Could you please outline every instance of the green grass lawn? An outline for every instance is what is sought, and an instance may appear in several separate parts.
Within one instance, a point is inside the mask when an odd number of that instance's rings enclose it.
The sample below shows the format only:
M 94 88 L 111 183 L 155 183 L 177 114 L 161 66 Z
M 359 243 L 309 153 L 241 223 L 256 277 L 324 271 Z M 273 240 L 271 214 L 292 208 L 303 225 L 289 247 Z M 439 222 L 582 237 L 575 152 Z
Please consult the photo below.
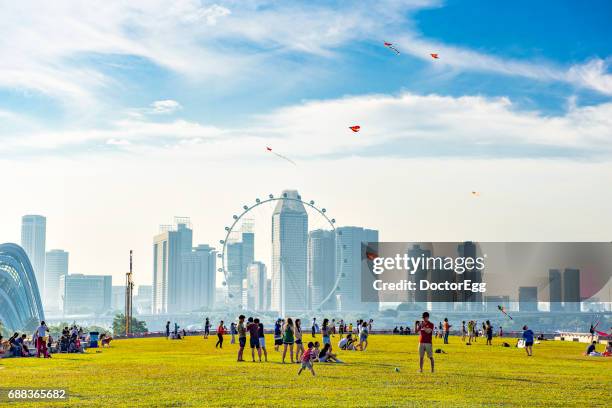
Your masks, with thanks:
M 483 341 L 466 347 L 459 338 L 451 337 L 449 345 L 442 345 L 440 340 L 434 340 L 434 348 L 443 348 L 448 354 L 435 354 L 436 373 L 418 373 L 417 337 L 411 336 L 371 335 L 369 349 L 365 352 L 340 352 L 339 356 L 346 364 L 315 363 L 316 378 L 306 371 L 297 377 L 298 365 L 280 364 L 281 356 L 270 347 L 268 363 L 236 362 L 237 345 L 230 345 L 228 336 L 223 351 L 214 349 L 216 338 L 189 337 L 182 341 L 171 341 L 161 338 L 117 340 L 108 349 L 90 349 L 84 354 L 56 354 L 52 359 L 16 358 L 0 360 L 0 387 L 22 387 L 68 388 L 70 394 L 69 405 L 76 406 L 285 406 L 405 406 L 424 405 L 469 406 L 603 406 L 610 403 L 612 392 L 612 358 L 595 358 L 583 357 L 584 344 L 548 341 L 534 346 L 534 357 L 527 357 L 522 349 L 500 347 L 497 338 L 493 346 L 486 346 Z M 38 407 L 52 405 L 45 402 L 30 404 Z

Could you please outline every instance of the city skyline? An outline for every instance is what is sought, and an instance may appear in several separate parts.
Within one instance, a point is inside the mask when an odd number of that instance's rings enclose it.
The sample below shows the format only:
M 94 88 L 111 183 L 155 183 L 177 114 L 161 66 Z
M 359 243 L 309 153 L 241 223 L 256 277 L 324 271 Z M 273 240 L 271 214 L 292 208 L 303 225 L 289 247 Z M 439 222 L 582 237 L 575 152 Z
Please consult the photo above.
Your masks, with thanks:
M 0 242 L 19 242 L 19 216 L 42 213 L 48 218 L 47 247 L 67 249 L 74 272 L 122 277 L 128 268 L 125 253 L 133 249 L 136 284 L 150 284 L 151 237 L 160 219 L 188 213 L 197 228 L 195 242 L 217 243 L 234 213 L 251 200 L 291 186 L 304 196 L 324 203 L 342 225 L 361 225 L 380 229 L 384 241 L 610 241 L 612 196 L 612 98 L 610 5 L 599 0 L 592 8 L 566 2 L 555 8 L 544 2 L 521 7 L 478 0 L 473 7 L 437 0 L 387 2 L 383 7 L 337 2 L 270 3 L 261 8 L 255 3 L 175 1 L 170 10 L 163 3 L 131 4 L 109 0 L 95 9 L 85 4 L 21 2 L 6 4 L 0 22 L 6 28 L 0 50 L 0 170 L 5 190 L 13 192 L 0 213 Z M 293 161 L 295 165 L 268 152 L 266 146 Z M 395 44 L 399 56 L 383 45 L 385 41 Z M 357 134 L 348 127 L 362 126 Z

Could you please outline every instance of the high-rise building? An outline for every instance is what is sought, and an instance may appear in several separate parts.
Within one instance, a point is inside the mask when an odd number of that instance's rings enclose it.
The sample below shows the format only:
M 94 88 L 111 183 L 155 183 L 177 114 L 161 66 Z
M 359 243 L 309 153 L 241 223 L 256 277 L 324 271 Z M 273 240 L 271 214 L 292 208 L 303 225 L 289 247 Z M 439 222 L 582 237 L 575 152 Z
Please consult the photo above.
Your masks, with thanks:
M 226 259 L 228 276 L 227 277 L 227 292 L 230 304 L 242 304 L 242 282 L 245 277 L 243 263 L 243 257 L 242 253 L 243 247 L 241 240 L 234 242 L 228 242 L 226 245 Z
M 366 290 L 372 287 L 368 280 L 374 277 L 362 277 L 363 250 L 362 245 L 378 242 L 378 231 L 354 226 L 347 227 L 341 227 L 336 230 L 336 273 L 340 274 L 339 285 L 336 297 L 336 306 L 339 311 L 357 311 L 362 312 L 373 311 L 377 311 L 379 307 L 379 302 L 362 302 L 362 289 Z M 368 282 L 368 287 L 362 288 L 362 282 Z
M 42 295 L 46 294 L 45 287 L 45 278 L 44 280 L 45 268 L 46 238 L 46 217 L 39 215 L 26 215 L 22 217 L 21 236 L 21 245 L 25 251 L 29 258 L 35 273 L 39 290 Z
M 580 305 L 581 300 L 580 289 L 580 269 L 566 268 L 563 274 L 563 294 L 564 310 L 567 311 L 578 312 L 581 310 Z
M 134 307 L 138 314 L 150 314 L 152 305 L 152 285 L 138 285 L 137 293 L 133 300 Z
M 265 309 L 267 311 L 271 310 L 271 295 L 272 291 L 271 287 L 271 279 L 267 279 L 266 282 L 266 297 L 265 302 L 266 300 Z
M 249 310 L 262 311 L 266 311 L 267 295 L 266 291 L 267 287 L 267 277 L 266 266 L 261 262 L 253 262 L 248 266 L 247 279 L 247 307 Z
M 45 268 L 45 291 L 43 301 L 44 306 L 46 310 L 55 311 L 59 310 L 60 306 L 60 293 L 59 289 L 60 285 L 60 277 L 68 274 L 69 255 L 66 251 L 59 249 L 54 249 L 46 253 Z
M 179 303 L 178 307 L 180 312 L 188 312 L 203 309 L 209 310 L 213 307 L 215 295 L 216 275 L 216 253 L 215 249 L 207 245 L 199 245 L 190 252 L 182 254 L 182 261 L 180 278 L 178 282 L 179 288 Z
M 243 230 L 240 235 L 240 241 L 227 242 L 226 250 L 227 254 L 226 259 L 228 275 L 227 282 L 229 300 L 231 304 L 238 304 L 242 303 L 243 284 L 243 280 L 247 278 L 247 271 L 248 267 L 254 260 L 254 245 L 255 237 L 254 233 L 250 231 L 250 225 L 248 226 L 243 226 Z
M 481 292 L 463 291 L 458 291 L 458 306 L 462 309 L 468 311 L 483 311 L 483 295 Z M 474 284 L 483 283 L 483 271 L 474 266 L 472 269 L 468 269 L 462 274 L 456 274 L 455 279 L 457 283 L 460 283 L 469 280 Z M 457 252 L 460 257 L 477 259 L 477 247 L 475 243 L 468 241 L 458 245 Z
M 562 310 L 562 285 L 561 272 L 557 269 L 549 269 L 549 295 L 550 311 L 553 312 Z
M 161 233 L 154 237 L 153 250 L 154 261 L 153 266 L 153 313 L 157 314 L 174 313 L 180 311 L 180 292 L 181 288 L 180 283 L 183 255 L 192 251 L 192 230 L 189 220 L 185 218 L 175 218 L 175 226 L 161 226 Z
M 334 289 L 334 284 L 337 277 L 335 269 L 335 233 L 331 231 L 318 229 L 310 232 L 308 242 L 308 287 L 309 291 L 308 302 L 309 309 L 333 310 L 335 307 L 335 293 L 323 304 L 322 303 Z
M 85 314 L 94 313 L 98 314 L 107 312 L 111 309 L 112 287 L 112 276 L 102 275 L 69 274 L 60 277 L 60 294 L 62 301 L 60 307 L 64 314 Z
M 125 286 L 112 286 L 111 303 L 111 310 L 115 311 L 119 311 L 123 313 L 125 310 L 125 306 L 126 290 Z
M 272 309 L 284 315 L 307 310 L 307 257 L 308 235 L 308 215 L 302 203 L 298 200 L 299 196 L 297 190 L 285 190 L 282 194 L 285 199 L 278 201 L 272 216 L 272 297 Z
M 537 287 L 519 287 L 519 311 L 523 312 L 524 311 L 537 311 L 538 309 L 537 291 Z

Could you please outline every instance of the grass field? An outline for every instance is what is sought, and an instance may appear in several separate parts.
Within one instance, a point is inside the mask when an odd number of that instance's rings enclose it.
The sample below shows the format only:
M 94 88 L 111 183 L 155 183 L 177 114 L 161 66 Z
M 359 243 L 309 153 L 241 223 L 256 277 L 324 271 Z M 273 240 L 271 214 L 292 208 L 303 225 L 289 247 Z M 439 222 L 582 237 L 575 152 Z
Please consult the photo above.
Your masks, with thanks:
M 436 373 L 417 373 L 417 338 L 412 336 L 371 335 L 369 349 L 365 352 L 339 352 L 346 364 L 315 363 L 316 377 L 307 372 L 297 377 L 298 364 L 280 364 L 280 355 L 270 347 L 268 363 L 236 362 L 237 345 L 230 345 L 228 337 L 223 351 L 214 348 L 216 338 L 189 337 L 182 341 L 171 341 L 161 338 L 119 340 L 112 343 L 112 347 L 98 352 L 93 348 L 84 354 L 60 354 L 51 359 L 0 359 L 0 387 L 26 386 L 30 387 L 67 388 L 70 394 L 69 406 L 285 406 L 404 406 L 427 405 L 465 406 L 603 406 L 610 403 L 612 392 L 612 358 L 583 358 L 584 344 L 547 341 L 534 346 L 534 357 L 527 358 L 522 349 L 500 347 L 497 339 L 492 347 L 480 342 L 468 347 L 460 343 L 460 339 L 451 337 L 449 346 L 434 341 L 434 348 L 443 348 L 448 354 L 436 354 Z M 30 404 L 38 407 L 52 405 L 45 402 Z

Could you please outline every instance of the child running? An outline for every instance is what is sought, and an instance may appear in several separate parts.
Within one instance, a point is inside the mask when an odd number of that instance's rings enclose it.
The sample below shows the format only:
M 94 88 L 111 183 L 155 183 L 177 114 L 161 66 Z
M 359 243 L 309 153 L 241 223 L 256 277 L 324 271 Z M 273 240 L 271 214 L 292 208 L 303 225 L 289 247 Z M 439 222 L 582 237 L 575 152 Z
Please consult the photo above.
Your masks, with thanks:
M 301 367 L 298 372 L 299 376 L 304 369 L 309 369 L 312 373 L 313 376 L 315 376 L 315 372 L 311 361 L 312 357 L 313 349 L 314 345 L 311 341 L 310 343 L 309 341 L 307 350 L 303 353 L 301 360 Z

